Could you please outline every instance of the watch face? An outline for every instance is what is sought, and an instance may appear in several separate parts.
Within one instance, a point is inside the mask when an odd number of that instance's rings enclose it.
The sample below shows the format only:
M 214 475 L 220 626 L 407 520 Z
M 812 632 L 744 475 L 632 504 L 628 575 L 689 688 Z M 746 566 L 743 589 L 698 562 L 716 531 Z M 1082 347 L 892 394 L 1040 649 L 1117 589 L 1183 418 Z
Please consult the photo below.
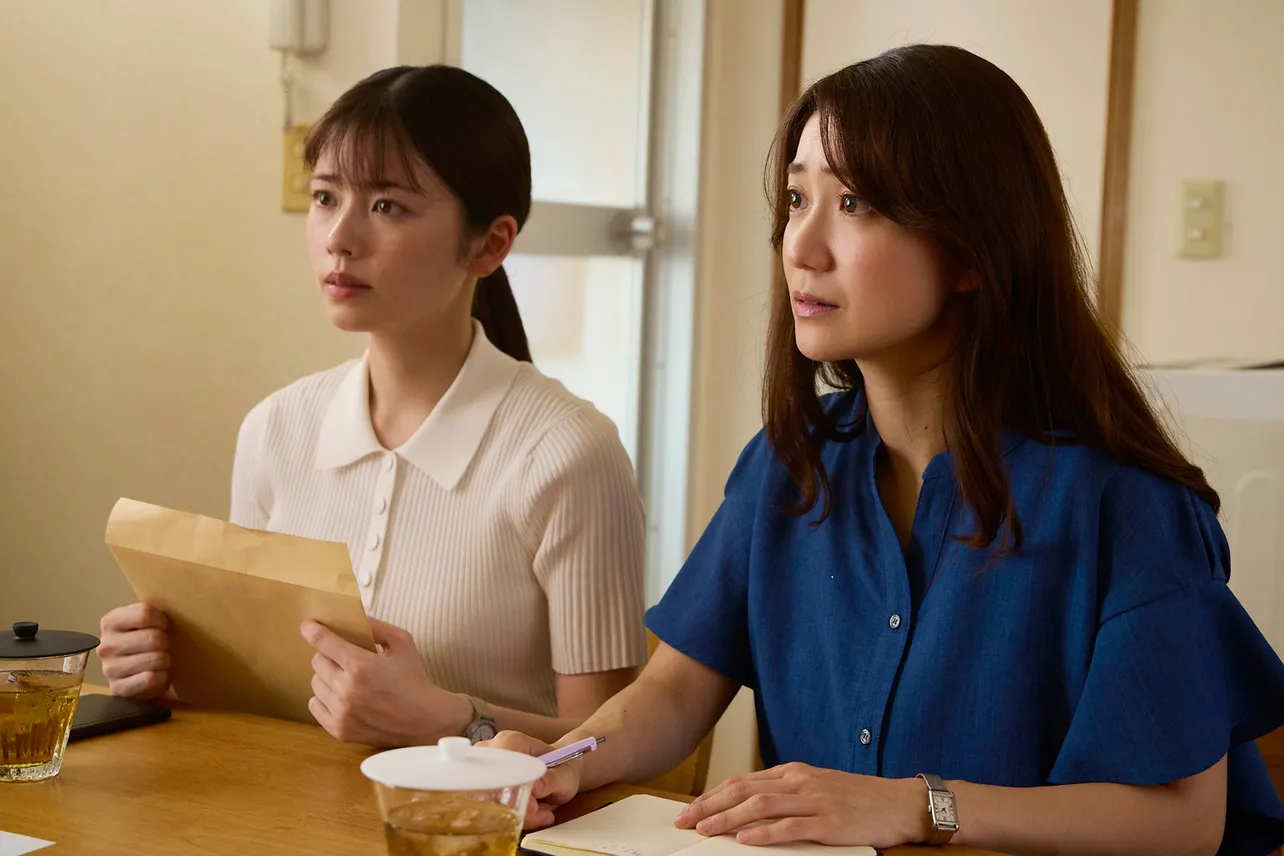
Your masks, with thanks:
M 497 731 L 494 725 L 491 721 L 483 719 L 470 728 L 468 735 L 470 741 L 475 744 L 481 741 L 493 739 L 497 735 Z
M 934 812 L 937 823 L 948 824 L 953 824 L 957 822 L 957 817 L 953 800 L 943 800 L 939 802 L 934 802 Z

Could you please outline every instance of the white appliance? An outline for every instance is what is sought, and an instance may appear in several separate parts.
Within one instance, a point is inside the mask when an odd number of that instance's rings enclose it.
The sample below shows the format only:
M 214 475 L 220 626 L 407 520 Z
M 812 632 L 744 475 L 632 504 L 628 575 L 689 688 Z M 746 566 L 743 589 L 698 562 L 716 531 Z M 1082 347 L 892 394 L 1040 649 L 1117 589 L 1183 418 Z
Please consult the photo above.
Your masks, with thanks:
M 1223 499 L 1221 518 L 1231 547 L 1231 588 L 1277 652 L 1284 656 L 1284 366 L 1252 369 L 1189 368 L 1148 370 L 1154 390 L 1164 398 L 1179 440 Z

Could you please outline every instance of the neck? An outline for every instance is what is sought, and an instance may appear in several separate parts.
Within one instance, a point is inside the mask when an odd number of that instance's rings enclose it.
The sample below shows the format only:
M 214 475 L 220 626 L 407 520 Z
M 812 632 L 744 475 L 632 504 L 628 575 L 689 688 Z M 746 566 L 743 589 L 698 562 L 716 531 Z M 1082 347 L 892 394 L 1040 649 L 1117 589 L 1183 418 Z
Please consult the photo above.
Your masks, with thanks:
M 370 410 L 372 427 L 383 447 L 392 449 L 404 444 L 438 404 L 456 378 L 471 348 L 474 333 L 470 317 L 465 322 L 428 330 L 420 329 L 371 333 L 369 343 Z
M 856 361 L 862 375 L 867 403 L 891 465 L 903 477 L 912 476 L 919 480 L 932 459 L 946 449 L 944 430 L 944 392 L 950 370 L 950 360 L 960 321 L 961 302 L 955 294 L 946 304 L 933 328 L 914 338 L 873 357 Z
M 905 370 L 875 362 L 859 362 L 871 416 L 893 467 L 899 470 L 909 470 L 919 478 L 931 460 L 946 448 L 943 424 L 943 387 L 947 367 L 941 366 L 926 370 Z

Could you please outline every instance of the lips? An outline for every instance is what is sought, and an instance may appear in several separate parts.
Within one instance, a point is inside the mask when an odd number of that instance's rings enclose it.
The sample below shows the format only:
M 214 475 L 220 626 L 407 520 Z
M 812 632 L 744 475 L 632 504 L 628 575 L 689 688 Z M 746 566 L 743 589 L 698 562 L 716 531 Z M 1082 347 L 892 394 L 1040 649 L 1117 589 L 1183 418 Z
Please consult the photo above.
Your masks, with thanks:
M 822 316 L 836 310 L 838 306 L 826 302 L 814 296 L 804 292 L 795 292 L 793 296 L 793 306 L 795 314 L 804 318 L 813 318 Z
M 332 300 L 341 301 L 353 299 L 368 293 L 372 290 L 370 285 L 344 272 L 334 271 L 327 275 L 324 281 L 325 292 Z
M 333 271 L 327 275 L 324 281 L 327 285 L 336 286 L 346 289 L 369 289 L 370 285 L 363 281 L 346 273 L 338 271 Z

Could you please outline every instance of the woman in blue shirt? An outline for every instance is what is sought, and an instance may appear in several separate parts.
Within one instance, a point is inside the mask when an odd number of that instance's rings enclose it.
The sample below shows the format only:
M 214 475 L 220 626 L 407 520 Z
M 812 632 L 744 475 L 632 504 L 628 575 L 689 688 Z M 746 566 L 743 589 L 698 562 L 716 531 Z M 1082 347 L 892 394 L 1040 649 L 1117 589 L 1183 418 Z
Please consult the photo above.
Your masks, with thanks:
M 1227 587 L 1228 546 L 1216 518 L 1219 497 L 1168 436 L 1092 310 L 1089 273 L 1046 133 L 1022 90 L 999 68 L 957 47 L 912 45 L 851 66 L 813 84 L 784 118 L 770 165 L 775 239 L 788 281 L 773 297 L 764 394 L 765 430 L 747 446 L 729 480 L 723 505 L 647 624 L 664 642 L 642 676 L 558 745 L 592 735 L 609 738 L 597 752 L 553 770 L 537 785 L 529 823 L 550 823 L 551 809 L 582 789 L 661 773 L 691 752 L 742 685 L 755 689 L 764 770 L 720 784 L 679 816 L 677 824 L 755 844 L 800 840 L 881 847 L 946 840 L 1010 853 L 1264 853 L 1284 843 L 1284 813 L 1252 740 L 1284 722 L 1284 668 Z M 534 753 L 547 746 L 509 733 L 497 742 Z

